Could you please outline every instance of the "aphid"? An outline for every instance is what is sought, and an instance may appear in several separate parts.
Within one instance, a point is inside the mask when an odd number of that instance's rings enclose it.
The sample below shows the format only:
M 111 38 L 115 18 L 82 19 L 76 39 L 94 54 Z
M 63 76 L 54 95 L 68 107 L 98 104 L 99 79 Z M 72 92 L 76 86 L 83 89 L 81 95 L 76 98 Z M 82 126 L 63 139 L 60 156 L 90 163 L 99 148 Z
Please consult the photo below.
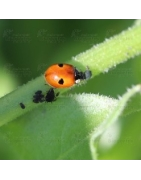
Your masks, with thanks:
M 51 88 L 47 91 L 47 94 L 45 96 L 45 101 L 48 102 L 52 102 L 56 100 L 56 98 L 59 94 L 59 92 L 55 94 L 54 90 L 55 89 Z
M 43 95 L 41 90 L 38 90 L 38 92 L 37 90 L 33 96 L 33 102 L 36 103 L 43 102 L 44 100 L 44 95 Z
M 25 109 L 25 106 L 21 101 L 20 106 L 22 109 Z

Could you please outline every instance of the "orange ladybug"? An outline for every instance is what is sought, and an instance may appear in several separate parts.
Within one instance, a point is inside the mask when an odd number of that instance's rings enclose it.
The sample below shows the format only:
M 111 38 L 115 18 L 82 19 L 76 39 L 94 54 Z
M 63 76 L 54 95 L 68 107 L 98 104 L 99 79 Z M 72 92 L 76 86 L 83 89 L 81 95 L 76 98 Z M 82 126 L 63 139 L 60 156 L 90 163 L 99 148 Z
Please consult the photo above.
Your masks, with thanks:
M 75 84 L 79 83 L 81 79 L 82 80 L 89 79 L 92 75 L 91 71 L 87 68 L 88 69 L 84 72 L 78 71 L 74 66 L 70 64 L 59 63 L 51 66 L 46 70 L 44 76 L 46 81 L 51 87 L 56 88 L 65 88 L 73 86 Z

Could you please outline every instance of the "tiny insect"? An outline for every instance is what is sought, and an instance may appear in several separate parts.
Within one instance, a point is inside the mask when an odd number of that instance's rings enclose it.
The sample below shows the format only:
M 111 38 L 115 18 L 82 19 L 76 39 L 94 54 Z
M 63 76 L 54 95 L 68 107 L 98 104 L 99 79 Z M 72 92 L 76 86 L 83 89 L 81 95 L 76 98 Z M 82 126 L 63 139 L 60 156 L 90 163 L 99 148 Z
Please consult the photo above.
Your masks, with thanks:
M 38 92 L 37 90 L 33 96 L 33 102 L 35 103 L 44 102 L 44 95 L 43 95 L 41 90 L 38 90 Z
M 20 106 L 22 109 L 25 109 L 25 106 L 21 101 Z
M 92 72 L 90 71 L 88 67 L 87 66 L 87 70 L 84 72 L 82 72 L 76 69 L 73 65 L 60 63 L 61 64 L 55 64 L 49 67 L 45 72 L 44 76 L 46 81 L 51 87 L 56 88 L 67 88 L 73 86 L 73 85 L 78 83 L 82 80 L 84 80 L 88 79 L 92 76 Z
M 47 94 L 45 96 L 45 101 L 48 102 L 52 102 L 56 100 L 56 98 L 59 94 L 59 92 L 55 94 L 54 90 L 55 89 L 51 88 L 47 91 Z

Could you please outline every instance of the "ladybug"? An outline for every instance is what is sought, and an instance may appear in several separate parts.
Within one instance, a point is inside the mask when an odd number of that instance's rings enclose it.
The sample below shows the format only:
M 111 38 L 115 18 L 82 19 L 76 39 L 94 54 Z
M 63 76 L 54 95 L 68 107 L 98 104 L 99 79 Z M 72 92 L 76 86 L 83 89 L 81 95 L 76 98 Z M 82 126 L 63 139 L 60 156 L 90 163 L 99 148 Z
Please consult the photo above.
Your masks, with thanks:
M 73 85 L 78 83 L 82 80 L 84 80 L 89 79 L 92 75 L 91 71 L 87 68 L 88 69 L 84 72 L 82 72 L 76 69 L 73 65 L 69 64 L 58 63 L 60 64 L 55 64 L 49 67 L 45 72 L 44 76 L 46 81 L 51 87 L 56 88 L 65 88 L 73 86 Z
M 55 89 L 51 88 L 47 91 L 47 94 L 45 96 L 45 101 L 48 102 L 52 102 L 56 100 L 56 98 L 59 94 L 59 92 L 55 94 L 54 90 Z
M 25 106 L 21 101 L 20 106 L 22 109 L 25 109 Z
M 39 90 L 36 92 L 35 93 L 33 97 L 33 102 L 36 103 L 43 102 L 44 100 L 44 95 L 43 95 L 41 90 Z

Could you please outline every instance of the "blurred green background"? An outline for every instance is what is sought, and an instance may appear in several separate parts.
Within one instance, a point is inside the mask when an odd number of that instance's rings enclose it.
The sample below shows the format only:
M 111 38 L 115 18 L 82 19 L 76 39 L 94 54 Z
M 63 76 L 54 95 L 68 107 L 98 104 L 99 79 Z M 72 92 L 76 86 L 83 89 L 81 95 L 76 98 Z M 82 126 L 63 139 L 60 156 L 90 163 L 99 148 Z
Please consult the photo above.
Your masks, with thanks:
M 67 62 L 74 56 L 92 47 L 92 45 L 103 42 L 105 39 L 117 34 L 133 25 L 134 20 L 0 20 L 0 97 L 1 97 L 29 81 L 44 73 L 47 67 L 53 63 L 63 62 Z M 128 87 L 141 82 L 141 55 L 131 60 L 112 69 L 107 73 L 102 74 L 92 79 L 84 86 L 76 87 L 72 92 L 80 93 L 84 92 L 89 93 L 96 93 L 116 98 L 124 93 Z M 108 135 L 109 139 L 107 140 L 107 145 L 109 140 L 114 142 L 105 146 L 99 146 L 99 159 L 141 159 L 141 134 L 140 130 L 141 120 L 141 112 L 137 112 L 133 114 L 121 119 L 114 130 L 119 132 L 115 140 L 112 139 L 112 133 Z M 11 151 L 0 137 L 0 159 L 12 159 Z M 121 131 L 117 130 L 118 126 Z

